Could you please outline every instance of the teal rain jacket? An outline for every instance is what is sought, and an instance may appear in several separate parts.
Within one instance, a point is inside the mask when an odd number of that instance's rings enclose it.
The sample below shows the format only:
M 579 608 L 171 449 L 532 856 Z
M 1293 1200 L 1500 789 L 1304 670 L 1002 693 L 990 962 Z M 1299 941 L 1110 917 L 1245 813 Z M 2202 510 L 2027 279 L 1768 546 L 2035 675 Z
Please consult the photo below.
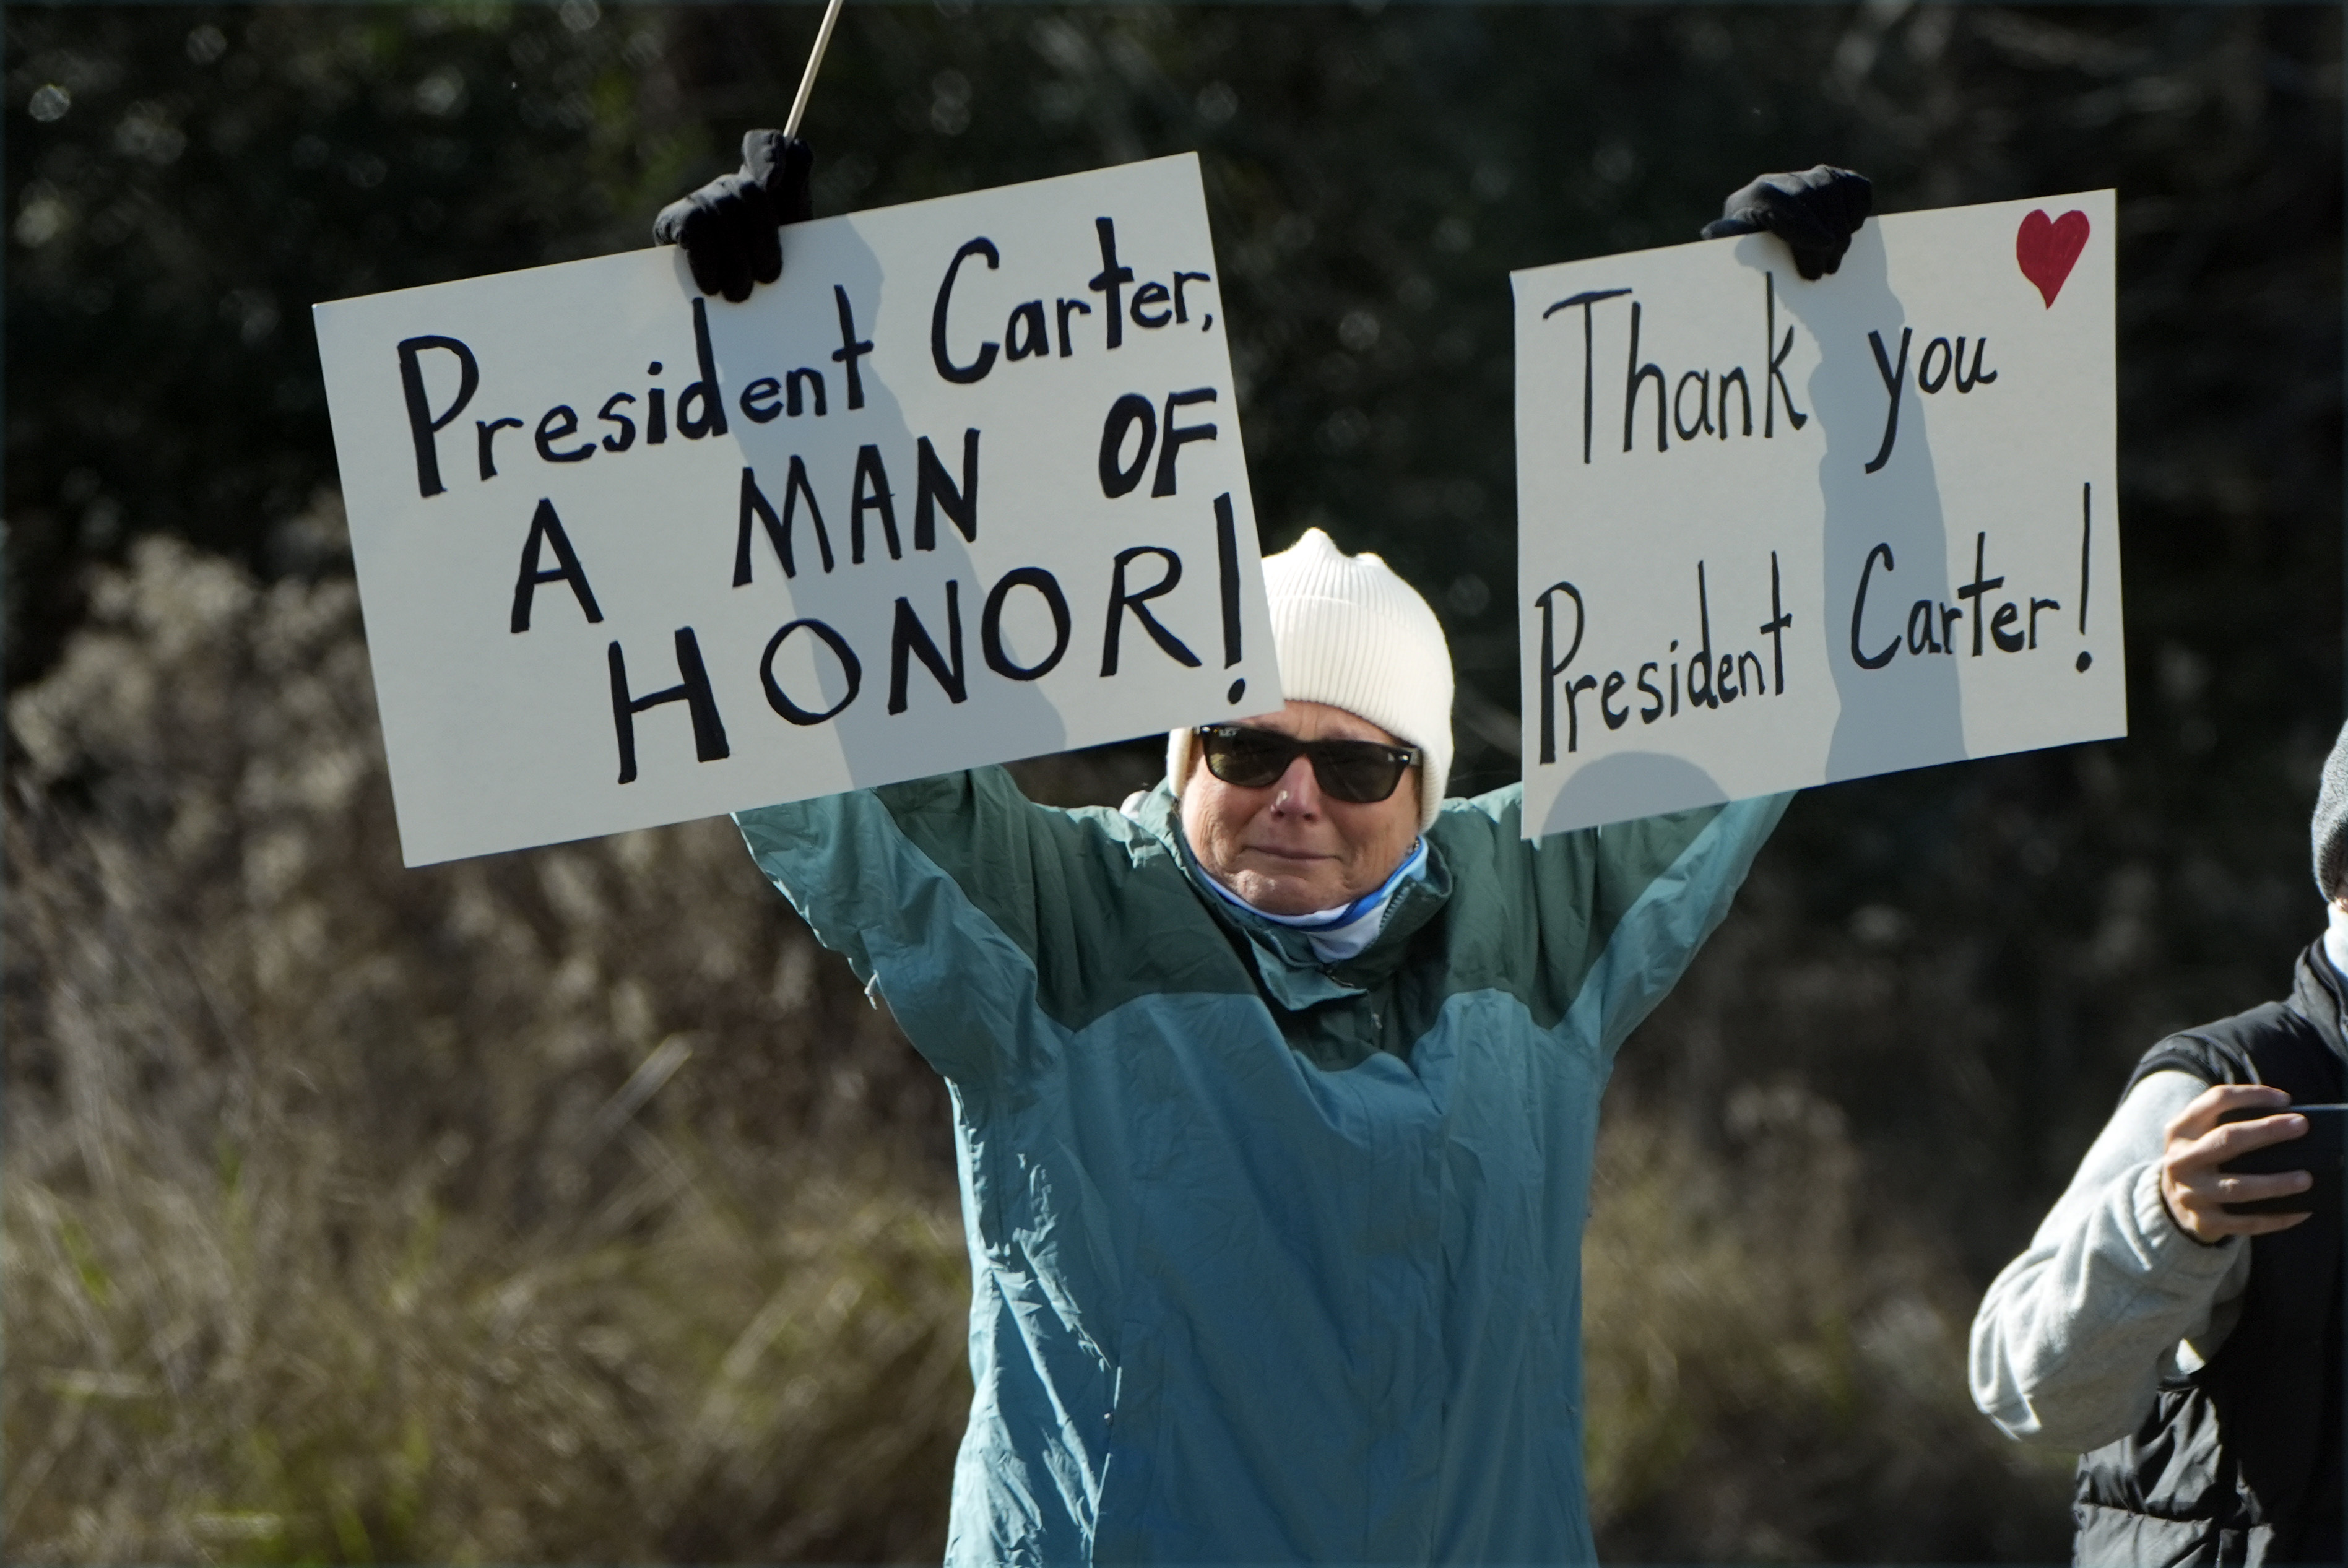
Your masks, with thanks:
M 737 820 L 758 863 L 829 945 L 880 987 L 911 1040 L 951 1087 L 973 1291 L 970 1335 L 975 1396 L 953 1482 L 950 1563 L 1586 1562 L 1593 1556 L 1582 1476 L 1580 1259 L 1601 1093 L 1620 1042 L 1667 991 L 1721 919 L 1786 796 L 1521 841 L 1518 789 L 1447 802 L 1430 830 L 1427 874 L 1398 892 L 1379 938 L 1356 958 L 1324 967 L 1300 934 L 1204 893 L 1164 787 L 1127 814 L 1035 807 L 996 769 L 743 812 Z

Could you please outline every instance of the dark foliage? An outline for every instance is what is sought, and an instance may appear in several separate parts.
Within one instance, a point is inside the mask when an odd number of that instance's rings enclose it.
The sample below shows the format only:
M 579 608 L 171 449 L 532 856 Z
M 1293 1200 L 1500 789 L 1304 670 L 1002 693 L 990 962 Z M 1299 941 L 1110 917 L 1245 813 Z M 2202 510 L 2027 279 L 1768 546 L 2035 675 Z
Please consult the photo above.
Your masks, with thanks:
M 1815 790 L 1797 803 L 1715 950 L 1624 1056 L 1622 1100 L 1737 1170 L 1737 1104 L 1787 1085 L 1837 1110 L 1869 1200 L 1852 1233 L 1926 1235 L 1957 1279 L 1975 1287 L 2023 1241 L 2151 1039 L 2279 992 L 2293 950 L 2317 930 L 2303 822 L 2342 707 L 2342 20 L 2336 7 L 1873 5 L 1745 7 L 850 8 L 810 112 L 819 212 L 836 212 L 1193 148 L 1202 152 L 1266 547 L 1315 522 L 1388 556 L 1443 613 L 1463 676 L 1457 787 L 1478 790 L 1514 777 L 1515 624 L 1509 268 L 1684 240 L 1756 171 L 1832 161 L 1868 172 L 1881 212 L 2116 186 L 2119 195 L 2121 511 L 2134 696 L 2130 739 Z M 271 576 L 342 573 L 334 534 L 300 522 L 334 474 L 308 303 L 641 244 L 661 202 L 729 166 L 740 129 L 781 119 L 815 23 L 814 8 L 553 6 L 9 8 L 7 28 L 6 673 L 19 685 L 48 669 L 84 614 L 85 573 L 148 531 L 177 534 Z M 1879 1470 L 1850 1481 L 1839 1523 L 1815 1499 L 1789 1552 L 1887 1553 L 1861 1500 L 1904 1493 Z M 1958 1507 L 1898 1550 L 2046 1550 L 2047 1538 L 1973 1535 Z M 1694 1550 L 1671 1493 L 1618 1530 L 1623 1550 Z M 58 809 L 105 798 L 102 779 L 45 779 Z M 1768 1535 L 1725 1523 L 1712 1539 L 1763 1553 Z M 1826 1428 L 1772 1444 L 1826 1454 Z

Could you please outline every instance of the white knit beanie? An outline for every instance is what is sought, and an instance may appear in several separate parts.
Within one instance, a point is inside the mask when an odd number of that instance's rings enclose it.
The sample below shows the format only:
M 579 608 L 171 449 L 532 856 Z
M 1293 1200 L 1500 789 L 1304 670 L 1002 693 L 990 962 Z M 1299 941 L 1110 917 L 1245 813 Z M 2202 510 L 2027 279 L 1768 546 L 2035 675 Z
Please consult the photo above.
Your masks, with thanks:
M 1450 657 L 1440 623 L 1425 599 L 1374 553 L 1346 555 L 1318 528 L 1308 530 L 1291 549 L 1263 559 L 1262 569 L 1283 696 L 1288 699 L 1327 703 L 1374 723 L 1424 753 L 1419 794 L 1421 830 L 1432 824 L 1445 794 L 1453 752 L 1451 718 L 1454 682 Z M 1196 746 L 1191 729 L 1170 731 L 1167 754 L 1169 787 L 1179 798 L 1191 769 Z

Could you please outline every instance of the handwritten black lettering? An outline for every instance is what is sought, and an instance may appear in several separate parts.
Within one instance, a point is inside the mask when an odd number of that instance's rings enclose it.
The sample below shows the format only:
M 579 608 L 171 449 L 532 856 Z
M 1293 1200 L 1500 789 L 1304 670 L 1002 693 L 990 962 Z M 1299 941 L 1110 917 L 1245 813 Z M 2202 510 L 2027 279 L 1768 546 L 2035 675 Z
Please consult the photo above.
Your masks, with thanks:
M 1059 356 L 1071 357 L 1074 353 L 1070 331 L 1070 317 L 1072 314 L 1091 315 L 1091 305 L 1078 300 L 1063 297 L 1056 301 Z
M 1897 652 L 1899 639 L 1895 638 L 1877 654 L 1869 656 L 1860 647 L 1863 619 L 1869 581 L 1879 555 L 1888 574 L 1896 568 L 1893 554 L 1888 542 L 1875 544 L 1868 552 L 1854 601 L 1850 626 L 1849 650 L 1854 661 L 1863 669 L 1877 669 L 1888 664 Z
M 1683 373 L 1675 385 L 1673 397 L 1673 425 L 1675 432 L 1683 441 L 1690 440 L 1699 434 L 1713 433 L 1714 427 L 1711 416 L 1711 376 L 1707 370 L 1691 370 Z M 1684 393 L 1691 384 L 1697 385 L 1699 390 L 1698 422 L 1691 428 L 1684 419 Z
M 464 410 L 479 387 L 479 371 L 477 358 L 468 346 L 454 337 L 427 334 L 401 341 L 396 349 L 404 398 L 414 447 L 420 498 L 428 498 L 446 490 L 439 473 L 435 437 Z M 419 358 L 426 348 L 455 354 L 458 361 L 459 387 L 448 407 L 436 417 L 431 413 Z
M 1122 341 L 1123 315 L 1122 285 L 1132 282 L 1135 275 L 1130 268 L 1118 263 L 1113 220 L 1104 215 L 1095 221 L 1103 269 L 1088 282 L 1087 288 L 1105 296 L 1106 345 L 1110 351 L 1119 347 Z
M 892 495 L 878 445 L 868 443 L 860 447 L 854 471 L 850 519 L 850 564 L 861 564 L 865 558 L 864 516 L 868 511 L 878 513 L 889 554 L 891 560 L 901 559 L 901 549 L 894 514 Z
M 931 339 L 933 366 L 942 378 L 953 384 L 968 385 L 983 379 L 992 368 L 1000 346 L 993 341 L 982 342 L 976 358 L 967 365 L 958 365 L 952 359 L 947 344 L 948 315 L 953 289 L 962 263 L 973 255 L 983 256 L 990 271 L 999 267 L 1000 253 L 991 241 L 980 236 L 966 242 L 957 251 L 942 281 L 933 306 Z M 852 391 L 850 407 L 859 407 L 859 401 Z
M 1593 381 L 1594 339 L 1591 311 L 1597 302 L 1632 294 L 1628 287 L 1581 293 L 1556 302 L 1543 312 L 1544 320 L 1561 310 L 1581 307 L 1584 315 L 1583 439 L 1583 463 L 1591 462 L 1593 425 Z
M 1964 337 L 1961 335 L 1957 340 L 1956 354 L 1957 364 L 1955 387 L 1960 394 L 1969 393 L 1975 386 L 1993 383 L 1998 377 L 1995 370 L 1983 371 L 1982 363 L 1986 346 L 1985 336 L 1976 340 L 1971 377 L 1967 375 L 1962 366 Z
M 738 407 L 746 418 L 756 423 L 767 423 L 781 416 L 781 383 L 772 377 L 762 377 L 753 380 L 745 387 L 739 397 Z
M 961 481 L 958 486 L 937 455 L 928 436 L 920 438 L 917 444 L 917 496 L 913 530 L 916 551 L 935 550 L 935 511 L 942 510 L 966 542 L 974 542 L 977 528 L 979 430 L 970 427 L 964 432 Z
M 950 655 L 942 655 L 906 596 L 896 599 L 891 649 L 891 688 L 886 711 L 892 716 L 907 710 L 907 686 L 910 658 L 919 658 L 954 705 L 966 701 L 965 665 L 958 602 L 958 581 L 949 578 L 945 585 L 946 616 Z
M 1663 716 L 1664 705 L 1663 692 L 1650 682 L 1650 675 L 1661 667 L 1657 662 L 1650 661 L 1640 665 L 1635 686 L 1651 700 L 1642 707 L 1639 716 L 1643 724 L 1651 725 Z
M 1049 335 L 1043 304 L 1037 300 L 1024 303 L 1014 307 L 1006 320 L 1004 342 L 1005 361 L 1015 362 L 1030 357 L 1047 357 L 1050 352 Z
M 1777 552 L 1774 549 L 1771 552 L 1771 619 L 1760 624 L 1757 630 L 1773 641 L 1775 678 L 1771 690 L 1782 695 L 1786 685 L 1784 669 L 1783 632 L 1793 624 L 1793 617 L 1783 608 Z
M 524 421 L 512 418 L 499 418 L 493 420 L 477 420 L 479 477 L 485 481 L 496 477 L 498 470 L 494 460 L 493 444 L 496 435 L 504 428 L 521 428 Z
M 612 395 L 603 404 L 598 413 L 599 419 L 619 426 L 616 436 L 609 433 L 602 437 L 601 444 L 605 450 L 616 453 L 627 450 L 634 442 L 636 432 L 635 423 L 626 416 L 614 411 L 619 404 L 637 401 L 633 394 L 618 392 Z
M 827 722 L 846 709 L 860 692 L 861 666 L 850 645 L 836 630 L 819 620 L 802 618 L 785 624 L 769 641 L 761 658 L 760 675 L 767 699 L 774 711 L 794 725 L 807 727 Z M 840 666 L 846 689 L 844 695 L 829 708 L 819 711 L 804 708 L 792 700 L 783 689 L 774 672 L 774 660 L 789 634 L 804 628 L 829 647 Z
M 1159 459 L 1150 494 L 1155 498 L 1177 494 L 1176 459 L 1180 446 L 1192 441 L 1216 439 L 1218 426 L 1211 422 L 1179 427 L 1175 422 L 1175 409 L 1195 404 L 1216 402 L 1219 394 L 1212 386 L 1169 393 L 1162 420 L 1163 438 L 1159 447 Z
M 1189 318 L 1184 294 L 1186 282 L 1211 282 L 1210 273 L 1197 272 L 1177 271 L 1173 275 L 1175 322 L 1187 323 Z
M 1980 657 L 1983 652 L 1982 640 L 1986 619 L 1982 612 L 1982 598 L 1988 590 L 2003 586 L 2005 580 L 2003 575 L 1993 578 L 1984 577 L 1986 531 L 1977 532 L 1975 570 L 1972 582 L 1957 589 L 1960 600 L 1972 600 L 1973 634 L 1972 657 Z
M 1912 329 L 1902 327 L 1897 368 L 1893 366 L 1879 333 L 1870 330 L 1868 336 L 1889 397 L 1888 416 L 1880 448 L 1875 458 L 1864 465 L 1864 471 L 1870 474 L 1880 470 L 1890 459 L 1896 439 L 1903 384 Z
M 1542 639 L 1540 661 L 1543 675 L 1541 693 L 1539 758 L 1542 765 L 1556 762 L 1555 722 L 1555 678 L 1568 668 L 1581 647 L 1586 628 L 1586 608 L 1581 592 L 1572 583 L 1561 581 L 1542 591 L 1534 600 L 1542 615 Z M 1573 636 L 1561 658 L 1555 654 L 1556 636 L 1554 599 L 1560 592 L 1571 599 L 1574 610 Z M 1578 740 L 1578 733 L 1569 733 L 1569 751 Z M 1574 723 L 1570 708 L 1569 724 Z
M 1725 441 L 1729 436 L 1727 404 L 1729 386 L 1734 383 L 1738 391 L 1741 407 L 1741 436 L 1750 438 L 1752 430 L 1749 387 L 1744 367 L 1737 366 L 1721 374 L 1718 384 L 1718 438 Z
M 1793 348 L 1796 328 L 1788 325 L 1781 346 L 1777 345 L 1774 315 L 1774 272 L 1765 272 L 1765 354 L 1768 355 L 1765 403 L 1764 438 L 1773 438 L 1775 408 L 1779 394 L 1783 395 L 1792 429 L 1800 430 L 1809 417 L 1797 409 L 1781 367 Z
M 1152 330 L 1168 325 L 1172 317 L 1169 311 L 1161 308 L 1154 312 L 1145 310 L 1146 306 L 1163 305 L 1170 297 L 1169 291 L 1162 284 L 1152 281 L 1144 283 L 1136 290 L 1130 304 L 1128 314 L 1137 325 Z
M 687 704 L 698 763 L 722 760 L 730 755 L 727 739 L 693 628 L 678 627 L 674 635 L 675 656 L 681 677 L 679 684 L 639 697 L 631 697 L 621 644 L 615 639 L 609 644 L 607 654 L 613 715 L 620 761 L 619 784 L 629 784 L 637 778 L 634 715 L 676 700 Z
M 872 341 L 858 338 L 851 304 L 844 285 L 833 285 L 838 316 L 843 345 L 830 354 L 831 360 L 843 365 L 847 389 L 847 407 L 850 411 L 863 407 L 865 401 L 859 360 L 874 350 Z M 938 310 L 942 321 L 945 295 L 951 289 L 953 273 L 951 267 L 942 288 Z M 816 411 L 819 416 L 823 411 L 819 377 Z M 790 407 L 793 414 L 798 412 L 795 397 Z M 994 264 L 992 250 L 989 246 L 990 267 Z M 937 330 L 933 326 L 933 346 L 937 340 Z M 977 376 L 985 374 L 983 365 Z M 961 258 L 959 254 L 954 264 L 958 267 Z M 791 381 L 796 387 L 796 372 Z
M 1135 490 L 1147 468 L 1157 437 L 1158 419 L 1154 403 L 1139 394 L 1128 393 L 1119 397 L 1112 405 L 1105 420 L 1098 455 L 1097 472 L 1104 497 L 1117 499 Z M 1138 423 L 1141 431 L 1134 458 L 1129 467 L 1121 461 L 1122 452 L 1128 431 Z
M 1688 662 L 1688 701 L 1692 707 L 1700 704 L 1708 708 L 1716 708 L 1720 702 L 1713 670 L 1713 649 L 1710 638 L 1705 563 L 1701 560 L 1697 562 L 1700 626 L 1700 647 Z M 1704 676 L 1703 688 L 1699 691 L 1696 676 Z
M 1242 655 L 1242 629 L 1241 614 L 1241 582 L 1236 521 L 1230 491 L 1219 494 L 1213 504 L 1217 525 L 1219 583 L 1223 634 L 1225 669 L 1239 663 Z M 1237 689 L 1235 686 L 1231 701 L 1237 701 Z
M 785 504 L 779 518 L 757 482 L 754 469 L 746 466 L 742 476 L 736 562 L 732 586 L 738 588 L 750 583 L 752 573 L 752 525 L 754 519 L 762 524 L 788 578 L 796 575 L 792 537 L 798 504 L 804 500 L 818 544 L 824 573 L 834 571 L 835 560 L 825 525 L 801 457 L 795 454 L 790 457 L 787 478 Z
M 1918 387 L 1925 394 L 1936 394 L 1945 383 L 1950 373 L 1952 353 L 1949 340 L 1945 337 L 1935 337 L 1927 346 L 1918 362 Z M 1937 372 L 1934 367 L 1936 350 L 1939 356 Z
M 1911 606 L 1907 622 L 1906 635 L 1908 651 L 1912 655 L 1920 655 L 1927 652 L 1937 653 L 1943 651 L 1937 635 L 1937 607 L 1931 599 L 1918 599 Z
M 1114 559 L 1112 585 L 1108 606 L 1100 673 L 1104 678 L 1116 676 L 1119 663 L 1119 636 L 1124 618 L 1129 611 L 1161 651 L 1185 667 L 1199 668 L 1202 663 L 1191 650 L 1157 620 L 1147 603 L 1171 592 L 1179 582 L 1183 569 L 1179 556 L 1173 550 L 1154 546 L 1137 546 L 1119 552 Z M 1128 588 L 1127 573 L 1131 564 L 1142 555 L 1157 555 L 1165 564 L 1165 573 L 1155 585 L 1137 591 Z
M 1657 397 L 1655 413 L 1658 452 L 1669 449 L 1666 433 L 1665 385 L 1661 367 L 1653 362 L 1642 366 L 1638 358 L 1643 311 L 1642 303 L 1634 300 L 1632 304 L 1624 400 L 1624 425 L 1623 451 L 1632 450 L 1635 413 L 1641 385 L 1649 377 L 1653 377 Z
M 797 575 L 791 536 L 798 500 L 805 499 L 826 573 L 832 571 L 835 563 L 828 535 L 801 459 L 793 454 L 787 478 L 786 503 L 780 518 L 758 485 L 752 467 L 743 468 L 733 587 L 748 585 L 752 577 L 752 525 L 754 521 L 761 523 L 788 578 Z
M 597 449 L 592 438 L 574 449 L 558 451 L 554 442 L 567 439 L 578 432 L 579 421 L 575 411 L 566 405 L 559 405 L 543 414 L 534 433 L 536 449 L 542 459 L 557 463 L 578 462 L 592 457 Z
M 530 630 L 535 590 L 541 583 L 567 581 L 588 623 L 601 623 L 602 616 L 580 561 L 549 497 L 541 499 L 537 505 L 521 555 L 510 620 L 510 633 L 518 634 Z M 541 570 L 541 546 L 553 550 L 558 564 L 554 569 Z
M 1610 671 L 1601 689 L 1599 699 L 1601 717 L 1610 731 L 1619 729 L 1632 717 L 1627 706 L 1618 712 L 1611 704 L 1626 684 L 1625 678 L 1620 670 Z
M 990 591 L 982 613 L 981 637 L 983 654 L 988 667 L 1008 678 L 1022 682 L 1040 679 L 1062 660 L 1071 639 L 1071 620 L 1068 605 L 1054 575 L 1040 567 L 1025 567 L 1008 572 Z M 1041 595 L 1053 622 L 1056 636 L 1051 649 L 1038 663 L 1023 666 L 1012 658 L 1004 645 L 1001 624 L 1004 605 L 1011 590 L 1024 586 Z
M 699 378 L 686 386 L 678 395 L 675 415 L 678 434 L 688 439 L 726 435 L 728 427 L 711 344 L 705 299 L 696 295 L 691 303 Z

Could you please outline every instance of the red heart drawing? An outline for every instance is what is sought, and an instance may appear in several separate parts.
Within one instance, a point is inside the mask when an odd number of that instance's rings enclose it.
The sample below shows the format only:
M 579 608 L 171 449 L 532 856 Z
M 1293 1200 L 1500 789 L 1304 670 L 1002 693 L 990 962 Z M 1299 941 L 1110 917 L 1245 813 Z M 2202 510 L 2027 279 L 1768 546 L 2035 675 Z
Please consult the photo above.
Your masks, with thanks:
M 2023 219 L 2016 238 L 2016 255 L 2021 272 L 2041 293 L 2049 309 L 2086 243 L 2091 227 L 2085 212 L 2074 210 L 2051 222 L 2044 210 L 2034 210 Z

